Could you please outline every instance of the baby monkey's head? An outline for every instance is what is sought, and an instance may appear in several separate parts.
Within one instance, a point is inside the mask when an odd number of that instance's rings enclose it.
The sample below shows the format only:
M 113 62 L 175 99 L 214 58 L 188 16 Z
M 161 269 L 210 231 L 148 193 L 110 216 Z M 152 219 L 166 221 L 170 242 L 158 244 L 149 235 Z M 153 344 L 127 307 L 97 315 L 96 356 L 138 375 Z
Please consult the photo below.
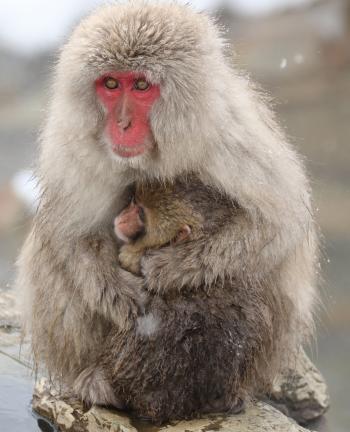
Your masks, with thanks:
M 130 203 L 116 218 L 114 224 L 115 232 L 118 238 L 125 243 L 121 248 L 119 258 L 122 267 L 136 274 L 140 274 L 140 259 L 147 249 L 157 249 L 167 245 L 175 247 L 180 243 L 197 239 L 220 227 L 231 213 L 235 207 L 231 201 L 219 194 L 211 188 L 204 185 L 196 178 L 192 176 L 182 180 L 167 183 L 157 182 L 137 183 Z

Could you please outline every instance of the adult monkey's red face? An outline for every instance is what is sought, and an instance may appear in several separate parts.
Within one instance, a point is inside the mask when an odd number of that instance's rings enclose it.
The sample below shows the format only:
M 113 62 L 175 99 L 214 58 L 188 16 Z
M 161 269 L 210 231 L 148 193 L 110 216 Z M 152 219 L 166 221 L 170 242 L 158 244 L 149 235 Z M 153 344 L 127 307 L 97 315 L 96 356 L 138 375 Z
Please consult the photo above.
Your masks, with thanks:
M 159 97 L 160 93 L 160 89 L 158 85 L 153 85 L 147 81 L 144 75 L 136 72 L 112 72 L 104 75 L 95 81 L 97 95 L 106 110 L 107 116 L 106 128 L 105 132 L 111 144 L 113 152 L 121 157 L 128 158 L 140 155 L 151 150 L 155 145 L 153 136 L 150 125 L 149 119 L 152 106 Z

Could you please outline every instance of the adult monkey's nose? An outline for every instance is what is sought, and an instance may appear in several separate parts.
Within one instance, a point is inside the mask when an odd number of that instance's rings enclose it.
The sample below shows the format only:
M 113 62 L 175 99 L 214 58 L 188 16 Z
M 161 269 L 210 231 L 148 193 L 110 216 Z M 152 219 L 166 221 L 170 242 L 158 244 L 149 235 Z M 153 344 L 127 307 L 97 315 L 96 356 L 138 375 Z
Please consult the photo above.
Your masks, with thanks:
M 117 112 L 117 123 L 120 129 L 124 131 L 131 127 L 132 121 L 132 110 L 128 98 L 125 94 L 121 99 Z

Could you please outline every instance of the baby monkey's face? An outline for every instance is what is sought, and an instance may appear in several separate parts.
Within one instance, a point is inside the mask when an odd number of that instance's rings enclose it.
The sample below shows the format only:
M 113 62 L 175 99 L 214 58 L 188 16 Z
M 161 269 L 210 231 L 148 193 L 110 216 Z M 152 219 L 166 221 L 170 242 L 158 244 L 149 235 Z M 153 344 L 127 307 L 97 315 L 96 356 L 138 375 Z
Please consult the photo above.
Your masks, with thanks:
M 115 233 L 119 239 L 126 243 L 130 243 L 145 234 L 145 209 L 141 204 L 137 204 L 133 198 L 131 203 L 115 218 L 114 225 Z

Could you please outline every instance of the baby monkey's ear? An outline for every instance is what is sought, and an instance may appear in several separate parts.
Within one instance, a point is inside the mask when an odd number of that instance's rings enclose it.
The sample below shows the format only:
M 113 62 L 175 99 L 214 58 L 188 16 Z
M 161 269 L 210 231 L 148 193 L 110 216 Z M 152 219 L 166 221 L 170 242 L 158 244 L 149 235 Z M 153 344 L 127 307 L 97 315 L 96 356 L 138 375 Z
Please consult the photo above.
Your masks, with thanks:
M 186 240 L 190 235 L 192 231 L 190 226 L 186 224 L 185 226 L 184 224 L 178 232 L 174 240 L 173 241 L 174 244 L 177 244 L 182 242 Z

